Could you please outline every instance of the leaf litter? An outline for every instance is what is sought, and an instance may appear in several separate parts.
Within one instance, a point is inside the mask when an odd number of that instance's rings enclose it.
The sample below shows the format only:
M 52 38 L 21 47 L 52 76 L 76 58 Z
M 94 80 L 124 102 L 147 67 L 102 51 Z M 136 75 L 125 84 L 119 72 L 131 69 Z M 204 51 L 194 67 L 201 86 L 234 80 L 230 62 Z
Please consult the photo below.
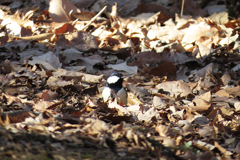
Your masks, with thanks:
M 0 2 L 0 112 L 0 154 L 3 159 L 134 159 L 239 159 L 240 104 L 239 93 L 239 36 L 238 32 L 239 18 L 233 7 L 239 7 L 238 2 L 199 1 L 187 0 L 184 5 L 183 16 L 179 15 L 182 2 L 177 0 L 165 1 L 161 0 L 144 3 L 138 0 L 132 1 L 72 1 L 66 0 L 36 1 L 32 0 L 27 2 L 9 0 Z M 115 100 L 103 103 L 101 92 L 105 85 L 107 77 L 116 70 L 126 76 L 123 85 L 128 90 L 128 104 L 124 107 Z

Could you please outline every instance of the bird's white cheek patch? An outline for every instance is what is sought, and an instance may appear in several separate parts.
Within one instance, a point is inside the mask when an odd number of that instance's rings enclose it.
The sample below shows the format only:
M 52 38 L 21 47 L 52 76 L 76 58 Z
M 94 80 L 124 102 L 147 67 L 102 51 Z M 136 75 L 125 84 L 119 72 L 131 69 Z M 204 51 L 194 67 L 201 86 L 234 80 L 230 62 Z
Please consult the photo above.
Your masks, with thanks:
M 120 78 L 117 76 L 112 76 L 108 78 L 107 81 L 109 84 L 113 84 L 117 82 Z

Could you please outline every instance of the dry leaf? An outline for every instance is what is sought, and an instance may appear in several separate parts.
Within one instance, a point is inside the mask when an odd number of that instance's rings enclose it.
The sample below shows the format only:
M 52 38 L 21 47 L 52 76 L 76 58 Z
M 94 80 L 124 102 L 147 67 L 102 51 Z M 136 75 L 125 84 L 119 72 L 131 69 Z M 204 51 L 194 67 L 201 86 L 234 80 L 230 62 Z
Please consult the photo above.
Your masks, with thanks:
M 155 130 L 156 128 L 156 130 L 159 134 L 161 136 L 170 138 L 174 136 L 174 134 L 170 127 L 165 125 L 160 125 L 156 126 Z
M 199 96 L 196 96 L 193 100 L 194 105 L 190 107 L 192 108 L 192 109 L 197 111 L 198 112 L 205 112 L 210 108 L 211 104 L 211 99 L 212 99 L 210 91 L 208 92 L 206 92 L 206 93 Z
M 49 3 L 49 13 L 51 17 L 54 20 L 52 21 L 59 22 L 69 22 L 71 20 L 70 13 L 80 12 L 80 10 L 69 0 L 51 0 Z
M 168 95 L 169 93 L 171 97 L 176 97 L 180 96 L 183 97 L 187 96 L 187 95 L 192 93 L 191 89 L 190 88 L 186 83 L 179 81 L 173 81 L 171 82 L 167 82 L 161 83 L 157 85 L 156 86 L 155 88 L 159 90 L 163 90 L 163 91 L 168 92 Z

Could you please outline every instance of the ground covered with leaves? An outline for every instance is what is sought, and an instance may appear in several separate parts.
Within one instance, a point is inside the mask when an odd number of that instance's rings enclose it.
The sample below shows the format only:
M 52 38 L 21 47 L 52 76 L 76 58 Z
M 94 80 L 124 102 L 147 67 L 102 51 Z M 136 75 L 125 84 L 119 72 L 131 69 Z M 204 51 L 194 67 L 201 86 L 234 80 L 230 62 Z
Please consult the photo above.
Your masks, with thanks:
M 148 1 L 141 0 L 123 1 L 115 1 L 95 0 L 71 2 L 67 0 L 36 1 L 32 0 L 1 0 L 0 5 L 0 151 L 1 159 L 56 159 L 60 160 L 71 159 L 114 159 L 119 160 L 126 159 L 130 160 L 167 159 L 196 159 L 200 160 L 211 159 L 240 159 L 240 88 L 239 84 L 240 70 L 240 50 L 238 9 L 240 4 L 236 1 L 227 1 L 215 0 L 210 2 L 203 0 L 196 1 L 192 0 Z M 104 103 L 101 96 L 107 77 L 112 73 L 117 71 L 126 76 L 123 84 L 128 92 L 128 105 L 122 106 L 115 100 Z M 184 1 L 183 15 L 180 17 L 181 5 Z

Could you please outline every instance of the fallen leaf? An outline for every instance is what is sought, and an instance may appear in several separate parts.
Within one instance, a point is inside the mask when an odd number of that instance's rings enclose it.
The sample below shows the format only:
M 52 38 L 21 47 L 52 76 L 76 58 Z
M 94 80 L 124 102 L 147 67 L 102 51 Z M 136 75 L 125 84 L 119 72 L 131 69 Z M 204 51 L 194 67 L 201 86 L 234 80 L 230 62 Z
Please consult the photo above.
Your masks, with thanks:
M 118 71 L 124 71 L 128 73 L 130 75 L 135 74 L 133 73 L 137 73 L 138 67 L 136 66 L 128 66 L 126 62 L 122 63 L 112 65 L 114 64 L 108 64 L 107 67 L 112 68 Z
M 177 97 L 179 96 L 184 97 L 192 93 L 191 89 L 190 88 L 186 83 L 179 81 L 173 81 L 171 82 L 167 82 L 161 83 L 157 85 L 156 86 L 155 88 L 159 90 L 162 90 L 169 94 L 170 94 L 171 97 Z
M 174 134 L 172 130 L 169 126 L 163 125 L 159 125 L 155 127 L 156 130 L 159 134 L 161 136 L 170 138 L 174 136 Z
M 58 57 L 57 57 L 53 54 L 54 53 L 50 51 L 45 54 L 41 56 L 33 57 L 33 60 L 29 60 L 29 64 L 31 65 L 40 64 L 47 70 L 58 70 L 56 69 L 61 68 L 61 64 Z
M 211 104 L 211 93 L 209 92 L 207 92 L 199 96 L 196 96 L 193 100 L 194 105 L 190 107 L 192 108 L 192 109 L 197 111 L 198 112 L 205 112 L 210 108 Z
M 52 21 L 59 22 L 69 22 L 71 20 L 70 15 L 70 13 L 80 12 L 80 11 L 71 1 L 67 0 L 51 0 L 49 3 L 49 11 L 50 17 L 54 20 Z

